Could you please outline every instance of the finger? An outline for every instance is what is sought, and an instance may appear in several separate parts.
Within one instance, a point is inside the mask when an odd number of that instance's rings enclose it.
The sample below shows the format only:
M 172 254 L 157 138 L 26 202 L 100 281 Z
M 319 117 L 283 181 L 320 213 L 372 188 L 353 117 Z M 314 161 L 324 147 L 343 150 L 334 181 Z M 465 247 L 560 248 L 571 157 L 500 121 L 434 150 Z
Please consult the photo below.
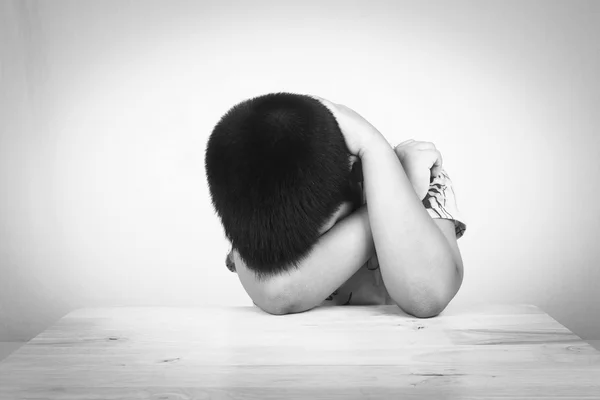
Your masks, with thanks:
M 412 143 L 415 141 L 412 139 L 408 139 L 410 140 L 406 140 L 394 146 L 394 150 L 395 152 L 399 157 L 401 150 L 402 152 L 402 147 Z
M 398 157 L 401 157 L 403 150 L 404 150 L 402 146 L 404 145 L 400 144 L 394 147 L 394 151 Z
M 415 148 L 419 149 L 420 150 L 435 150 L 436 148 L 435 144 L 431 142 L 421 141 L 414 143 Z
M 414 142 L 414 139 L 409 139 L 407 140 L 406 140 L 402 142 L 395 146 L 396 147 L 404 145 L 409 143 Z
M 318 96 L 314 95 L 311 95 L 309 96 L 319 101 L 324 105 L 329 108 L 332 112 L 334 112 L 336 107 L 336 104 L 328 100 Z
M 433 154 L 434 160 L 432 164 L 431 171 L 431 177 L 434 178 L 440 175 L 441 172 L 443 168 L 443 158 L 441 154 L 438 150 L 435 150 Z
M 324 104 L 328 101 L 327 100 L 321 97 L 314 95 L 309 95 L 309 97 L 313 97 L 311 98 L 315 99 Z

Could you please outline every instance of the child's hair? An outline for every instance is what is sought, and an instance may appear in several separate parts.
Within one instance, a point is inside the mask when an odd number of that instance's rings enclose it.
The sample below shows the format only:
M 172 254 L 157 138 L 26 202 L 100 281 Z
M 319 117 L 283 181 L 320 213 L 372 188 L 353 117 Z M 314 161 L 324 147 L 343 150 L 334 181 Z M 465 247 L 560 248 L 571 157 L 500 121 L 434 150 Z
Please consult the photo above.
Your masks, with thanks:
M 321 229 L 343 202 L 352 198 L 351 187 L 350 155 L 337 121 L 329 109 L 316 99 L 309 96 L 289 93 L 271 93 L 246 100 L 234 106 L 217 123 L 208 141 L 205 158 L 206 173 L 213 206 L 221 220 L 226 235 L 245 263 L 261 280 L 295 267 L 310 251 L 319 238 Z

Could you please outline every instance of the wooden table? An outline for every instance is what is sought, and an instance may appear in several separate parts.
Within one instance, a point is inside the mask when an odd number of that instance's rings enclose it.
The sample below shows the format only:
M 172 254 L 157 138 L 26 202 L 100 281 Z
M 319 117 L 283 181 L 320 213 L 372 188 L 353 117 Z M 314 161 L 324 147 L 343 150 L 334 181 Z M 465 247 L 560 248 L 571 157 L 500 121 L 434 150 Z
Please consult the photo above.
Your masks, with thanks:
M 180 400 L 185 399 L 507 399 L 600 399 L 600 353 L 533 305 L 481 306 L 445 312 L 436 318 L 424 320 L 409 317 L 394 306 L 366 307 L 347 306 L 320 308 L 301 314 L 274 317 L 252 307 L 226 308 L 116 308 L 82 309 L 72 312 L 0 363 L 0 399 L 128 399 Z

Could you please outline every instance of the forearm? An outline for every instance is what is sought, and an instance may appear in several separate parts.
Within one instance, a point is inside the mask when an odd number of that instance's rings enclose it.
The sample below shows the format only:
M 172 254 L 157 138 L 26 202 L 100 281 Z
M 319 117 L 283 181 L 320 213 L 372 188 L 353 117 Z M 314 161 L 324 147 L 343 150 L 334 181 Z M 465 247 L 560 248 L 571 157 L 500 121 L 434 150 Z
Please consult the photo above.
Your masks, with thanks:
M 365 264 L 374 253 L 374 246 L 366 208 L 364 206 L 336 224 L 320 238 L 310 255 L 300 263 L 299 268 L 292 271 L 289 276 L 289 282 L 286 286 L 285 298 L 289 299 L 289 307 L 288 312 L 293 313 L 306 311 L 319 305 L 329 296 L 355 274 L 361 266 Z
M 337 223 L 328 231 L 322 235 L 306 258 L 300 261 L 298 267 L 270 279 L 266 282 L 259 282 L 252 272 L 243 267 L 238 269 L 238 274 L 246 291 L 258 306 L 268 312 L 280 314 L 303 312 L 318 306 L 329 296 L 349 279 L 374 253 L 374 246 L 366 207 L 364 206 Z
M 453 295 L 452 289 L 459 276 L 448 241 L 429 215 L 418 198 L 394 151 L 382 136 L 380 140 L 372 141 L 361 157 L 370 224 L 383 279 L 389 294 L 400 307 L 412 314 L 435 314 L 445 307 Z

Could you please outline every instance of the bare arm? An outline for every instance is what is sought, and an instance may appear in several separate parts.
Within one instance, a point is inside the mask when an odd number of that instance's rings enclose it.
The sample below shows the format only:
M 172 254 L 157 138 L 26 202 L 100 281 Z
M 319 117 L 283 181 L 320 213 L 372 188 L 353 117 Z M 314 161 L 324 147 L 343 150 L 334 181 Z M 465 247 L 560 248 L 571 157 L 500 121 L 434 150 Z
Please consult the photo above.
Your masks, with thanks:
M 351 153 L 361 157 L 365 189 L 373 238 L 384 283 L 392 299 L 405 311 L 418 317 L 430 317 L 436 315 L 444 309 L 456 293 L 462 282 L 462 265 L 457 262 L 455 238 L 447 238 L 448 225 L 439 225 L 428 214 L 414 188 L 419 188 L 428 183 L 432 169 L 441 169 L 441 160 L 434 151 L 425 151 L 406 160 L 407 172 L 391 147 L 378 130 L 360 115 L 348 107 L 316 97 L 332 111 L 344 135 L 345 141 Z M 415 181 L 413 185 L 407 176 L 408 171 Z
M 390 296 L 404 311 L 419 317 L 428 317 L 436 315 L 444 309 L 457 292 L 462 280 L 462 268 L 459 270 L 453 248 L 443 232 L 425 210 L 394 151 L 381 135 L 379 140 L 372 140 L 364 150 L 361 157 L 363 168 L 364 183 L 369 212 L 369 218 L 376 250 L 384 282 Z
M 246 268 L 241 260 L 234 254 L 238 275 L 245 289 L 258 307 L 272 314 L 281 314 L 302 312 L 318 306 L 328 296 L 352 276 L 373 254 L 374 246 L 367 210 L 365 206 L 338 223 L 330 230 L 323 235 L 308 257 L 301 262 L 299 269 L 264 282 L 260 282 L 255 278 L 254 273 Z M 455 296 L 462 282 L 463 272 L 462 260 L 458 246 L 453 220 L 433 219 L 433 222 L 446 239 L 456 266 L 458 275 L 457 279 L 450 282 L 449 289 L 442 304 L 447 304 Z M 434 315 L 440 310 L 419 309 L 418 304 L 405 303 L 403 308 L 408 312 L 419 317 L 426 317 Z M 419 299 L 408 299 L 413 302 Z M 433 251 L 430 246 L 427 251 Z
M 253 272 L 246 267 L 237 253 L 233 254 L 239 278 L 244 288 L 256 305 L 265 311 L 274 314 L 296 313 L 306 311 L 319 305 L 330 295 L 347 281 L 374 253 L 374 245 L 366 207 L 363 206 L 349 216 L 335 224 L 330 230 L 323 234 L 309 255 L 300 262 L 299 268 L 270 279 L 266 282 L 258 281 Z

